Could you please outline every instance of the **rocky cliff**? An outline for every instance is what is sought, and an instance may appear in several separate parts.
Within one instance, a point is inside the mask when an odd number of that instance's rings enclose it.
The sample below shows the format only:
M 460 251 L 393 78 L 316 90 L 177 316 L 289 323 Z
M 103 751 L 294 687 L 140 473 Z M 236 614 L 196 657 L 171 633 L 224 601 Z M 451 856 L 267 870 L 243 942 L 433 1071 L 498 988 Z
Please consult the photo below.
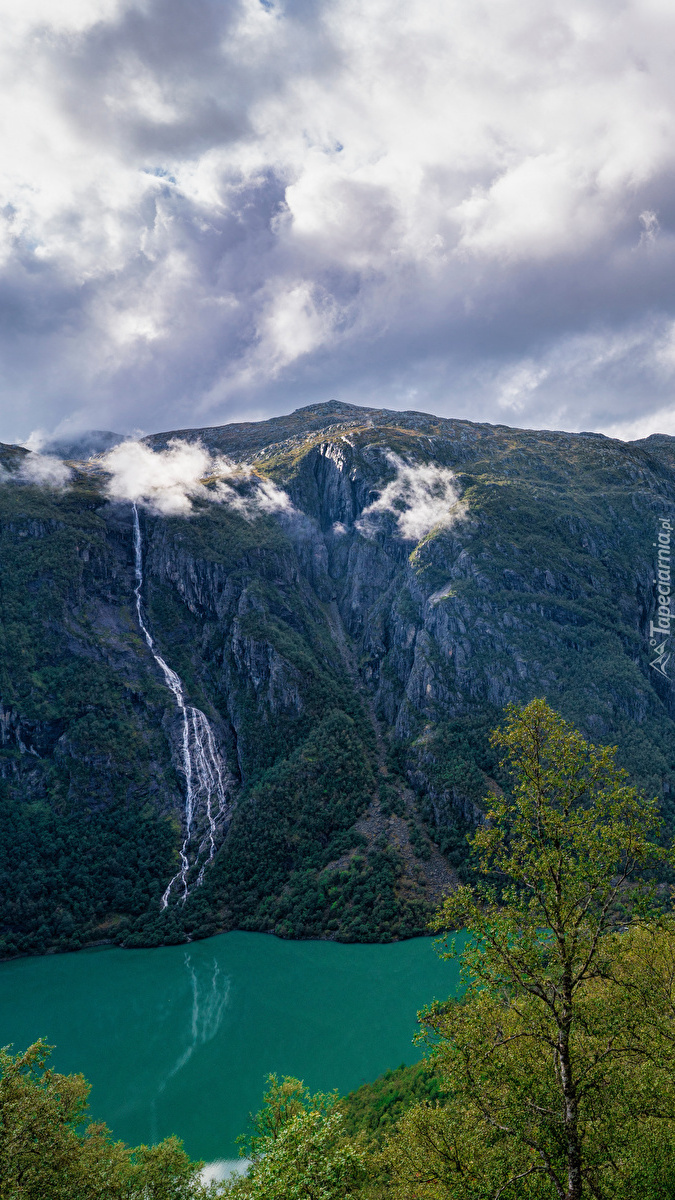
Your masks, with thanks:
M 656 608 L 655 568 L 660 521 L 672 518 L 675 501 L 675 438 L 655 437 L 627 445 L 595 434 L 541 433 L 330 403 L 269 421 L 155 435 L 145 442 L 158 455 L 177 437 L 247 466 L 236 505 L 202 488 L 189 515 L 165 517 L 147 504 L 140 506 L 144 611 L 158 650 L 182 680 L 187 702 L 207 716 L 231 791 L 234 808 L 202 879 L 160 907 L 184 835 L 186 778 L 180 750 L 180 715 L 137 624 L 131 506 L 107 497 L 105 461 L 74 464 L 71 482 L 57 487 L 28 470 L 26 451 L 4 447 L 0 508 L 2 560 L 0 891 L 5 898 L 0 918 L 6 954 L 110 940 L 132 945 L 181 940 L 233 927 L 356 940 L 385 940 L 422 931 L 430 907 L 464 870 L 467 830 L 480 817 L 486 794 L 503 783 L 487 736 L 506 704 L 542 695 L 596 741 L 619 745 L 619 757 L 643 787 L 660 795 L 666 823 L 673 824 L 675 694 L 665 653 L 658 671 L 648 633 Z M 246 489 L 267 482 L 290 501 L 276 510 L 244 503 Z

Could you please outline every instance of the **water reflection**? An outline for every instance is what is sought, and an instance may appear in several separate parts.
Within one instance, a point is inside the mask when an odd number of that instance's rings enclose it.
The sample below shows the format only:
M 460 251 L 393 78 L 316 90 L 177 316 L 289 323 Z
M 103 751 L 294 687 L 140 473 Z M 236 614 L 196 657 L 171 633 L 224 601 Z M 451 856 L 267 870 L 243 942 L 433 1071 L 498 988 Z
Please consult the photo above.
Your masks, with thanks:
M 91 1083 L 91 1117 L 108 1122 L 115 1136 L 133 1144 L 160 1140 L 173 1132 L 183 1138 L 189 1155 L 211 1163 L 236 1157 L 236 1137 L 246 1128 L 247 1114 L 260 1108 L 265 1077 L 270 1071 L 302 1078 L 310 1089 L 348 1091 L 402 1061 L 414 1061 L 421 1051 L 412 1044 L 418 1008 L 436 998 L 443 999 L 457 986 L 457 967 L 438 960 L 429 939 L 386 945 L 342 945 L 326 942 L 294 942 L 238 931 L 194 944 L 133 951 L 110 948 L 93 953 L 57 955 L 0 964 L 0 1026 L 3 1040 L 22 1048 L 41 1036 L 56 1047 L 53 1066 L 60 1071 L 82 1071 Z
M 188 1063 L 196 1049 L 204 1045 L 215 1038 L 219 1030 L 229 1001 L 231 978 L 222 974 L 217 959 L 213 958 L 211 967 L 205 962 L 199 962 L 194 966 L 190 954 L 186 953 L 184 961 L 190 978 L 192 997 L 191 1026 L 188 1044 L 163 1080 L 158 1091 L 163 1091 L 169 1081 Z

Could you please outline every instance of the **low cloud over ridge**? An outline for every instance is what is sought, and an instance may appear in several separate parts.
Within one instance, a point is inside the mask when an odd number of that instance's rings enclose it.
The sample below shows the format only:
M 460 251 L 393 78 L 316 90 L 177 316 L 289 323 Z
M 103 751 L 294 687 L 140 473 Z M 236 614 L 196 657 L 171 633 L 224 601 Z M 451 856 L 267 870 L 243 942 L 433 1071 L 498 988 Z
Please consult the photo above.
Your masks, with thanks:
M 299 0 L 92 0 L 32 1 L 6 14 L 0 43 L 5 121 L 0 162 L 0 295 L 6 316 L 0 336 L 5 440 L 23 440 L 31 428 L 173 428 L 267 415 L 328 397 L 532 426 L 599 429 L 619 435 L 675 429 L 675 147 L 671 133 L 675 96 L 670 50 L 675 32 L 675 9 L 659 0 L 544 0 L 514 4 L 381 0 L 364 7 L 345 0 L 310 6 Z
M 112 500 L 138 502 L 166 516 L 187 516 L 193 511 L 193 501 L 198 500 L 227 504 L 249 520 L 263 513 L 293 513 L 293 506 L 289 497 L 271 481 L 255 475 L 246 465 L 232 463 L 225 458 L 213 455 L 200 444 L 173 439 L 166 450 L 155 451 L 143 443 L 131 441 L 123 442 L 101 457 L 97 462 L 108 474 L 106 492 Z M 243 492 L 232 485 L 236 483 L 247 485 Z
M 394 515 L 399 536 L 405 540 L 418 542 L 436 526 L 450 526 L 464 513 L 455 484 L 455 476 L 451 470 L 431 463 L 421 464 L 407 463 L 391 450 L 386 455 L 387 463 L 396 470 L 395 478 L 384 485 L 377 499 L 364 509 L 360 517 L 355 523 L 357 529 L 366 537 L 372 536 L 378 528 L 377 516 L 386 513 Z
M 271 480 L 257 473 L 248 463 L 237 463 L 211 452 L 199 442 L 188 442 L 174 437 L 165 449 L 156 450 L 141 441 L 125 441 L 79 468 L 104 472 L 106 494 L 112 501 L 137 503 L 160 515 L 188 517 L 195 511 L 195 502 L 224 504 L 250 521 L 263 514 L 288 518 L 288 528 L 301 536 L 313 525 L 293 504 L 288 494 Z M 398 536 L 407 541 L 418 542 L 435 527 L 453 525 L 465 512 L 452 470 L 436 464 L 407 462 L 391 450 L 384 450 L 384 458 L 395 476 L 380 486 L 380 494 L 362 511 L 354 527 L 366 539 L 379 532 L 384 514 L 391 516 Z M 13 475 L 3 470 L 0 482 L 26 483 L 60 489 L 67 487 L 73 477 L 73 469 L 57 457 L 31 451 Z M 333 527 L 334 535 L 346 535 L 348 528 L 338 521 Z

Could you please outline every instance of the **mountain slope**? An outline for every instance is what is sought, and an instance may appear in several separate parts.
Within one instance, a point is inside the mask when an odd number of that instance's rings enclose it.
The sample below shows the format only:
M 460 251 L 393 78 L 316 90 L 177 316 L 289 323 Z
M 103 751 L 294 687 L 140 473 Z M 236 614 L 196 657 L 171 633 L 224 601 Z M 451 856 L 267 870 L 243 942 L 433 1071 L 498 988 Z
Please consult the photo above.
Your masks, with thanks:
M 154 435 L 145 444 L 161 453 L 175 436 L 252 467 L 254 480 L 270 480 L 291 498 L 293 509 L 264 513 L 198 496 L 190 516 L 169 517 L 141 508 L 145 612 L 159 651 L 182 679 L 187 698 L 208 717 L 236 799 L 234 815 L 200 884 L 160 909 L 161 895 L 178 862 L 185 797 L 179 715 L 136 622 L 131 506 L 106 499 L 102 471 L 82 465 L 72 485 L 60 491 L 20 479 L 26 452 L 4 448 L 5 482 L 0 488 L 2 563 L 2 894 L 8 897 L 0 917 L 6 953 L 76 945 L 105 938 L 132 945 L 184 939 L 232 927 L 275 930 L 282 935 L 384 940 L 422 931 L 429 907 L 463 870 L 466 831 L 501 778 L 487 736 L 505 704 L 543 695 L 596 741 L 619 744 L 619 758 L 645 788 L 660 795 L 666 822 L 674 824 L 675 694 L 671 680 L 650 668 L 649 622 L 655 611 L 655 548 L 660 518 L 672 517 L 675 499 L 675 440 L 662 436 L 627 445 L 598 435 L 524 431 L 328 402 L 270 421 Z

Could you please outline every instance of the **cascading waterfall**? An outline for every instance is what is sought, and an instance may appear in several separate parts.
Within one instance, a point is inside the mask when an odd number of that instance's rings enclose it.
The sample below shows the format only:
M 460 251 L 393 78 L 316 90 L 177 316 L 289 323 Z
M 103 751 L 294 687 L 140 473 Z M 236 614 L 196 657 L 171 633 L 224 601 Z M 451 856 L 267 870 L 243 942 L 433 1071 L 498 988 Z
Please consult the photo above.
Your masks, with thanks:
M 149 649 L 162 672 L 166 685 L 172 693 L 182 722 L 181 753 L 186 792 L 184 837 L 180 852 L 181 866 L 166 888 L 161 901 L 161 908 L 166 909 L 173 886 L 180 880 L 183 903 L 188 896 L 189 850 L 203 828 L 193 865 L 199 865 L 196 887 L 202 883 L 206 866 L 214 857 L 218 832 L 228 823 L 233 808 L 228 798 L 225 766 L 218 752 L 210 724 L 202 710 L 186 704 L 182 681 L 155 648 L 154 641 L 143 619 L 141 596 L 143 581 L 142 547 L 138 509 L 133 503 L 133 536 L 136 585 L 134 591 L 138 623 Z

